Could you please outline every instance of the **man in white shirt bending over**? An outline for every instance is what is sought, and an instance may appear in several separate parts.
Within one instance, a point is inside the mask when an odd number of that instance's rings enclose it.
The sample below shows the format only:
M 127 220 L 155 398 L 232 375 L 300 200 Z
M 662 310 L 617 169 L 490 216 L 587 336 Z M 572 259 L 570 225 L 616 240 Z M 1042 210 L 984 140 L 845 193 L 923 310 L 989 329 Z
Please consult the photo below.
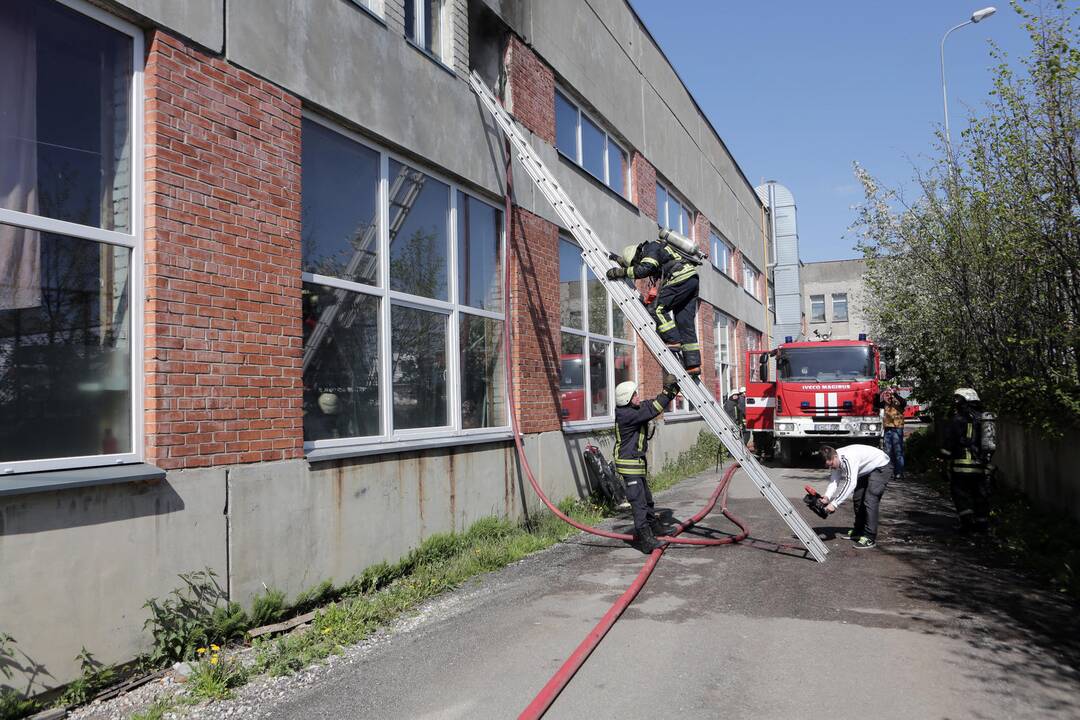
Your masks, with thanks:
M 876 543 L 880 500 L 892 475 L 889 456 L 881 450 L 873 446 L 854 444 L 837 449 L 830 446 L 821 446 L 819 451 L 826 467 L 832 470 L 829 484 L 824 494 L 827 504 L 826 508 L 829 513 L 835 512 L 837 506 L 850 496 L 853 501 L 855 516 L 855 525 L 846 536 L 855 542 L 855 547 L 859 549 L 873 548 Z

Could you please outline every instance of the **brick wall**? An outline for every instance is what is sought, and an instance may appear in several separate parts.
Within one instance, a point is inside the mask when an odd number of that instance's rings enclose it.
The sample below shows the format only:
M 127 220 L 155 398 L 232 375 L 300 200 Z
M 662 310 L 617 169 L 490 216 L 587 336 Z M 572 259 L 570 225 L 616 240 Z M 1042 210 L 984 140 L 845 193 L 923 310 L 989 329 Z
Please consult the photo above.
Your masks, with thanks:
M 654 220 L 657 220 L 656 195 L 656 170 L 645 158 L 640 152 L 633 151 L 631 163 L 633 197 L 632 202 L 638 207 L 641 212 Z
M 694 236 L 697 246 L 707 253 L 711 253 L 710 240 L 710 223 L 707 217 L 703 213 L 697 212 L 694 219 Z
M 555 85 L 553 70 L 545 64 L 534 51 L 522 42 L 517 36 L 511 35 L 506 51 L 505 64 L 509 76 L 507 108 L 521 124 L 549 144 L 555 145 Z
M 698 313 L 700 317 L 699 324 L 701 330 L 699 341 L 701 346 L 702 366 L 701 383 L 719 400 L 723 400 L 716 388 L 718 387 L 715 365 L 715 333 L 713 307 L 704 301 L 699 301 Z
M 300 101 L 277 88 L 159 31 L 151 34 L 145 74 L 146 116 L 146 303 L 145 314 L 146 452 L 148 460 L 166 469 L 297 458 L 302 456 L 300 232 Z
M 525 210 L 514 207 L 512 217 L 509 271 L 511 279 L 514 375 L 514 399 L 522 433 L 532 433 L 559 430 L 561 426 L 559 402 L 559 375 L 560 365 L 559 236 L 557 226 Z

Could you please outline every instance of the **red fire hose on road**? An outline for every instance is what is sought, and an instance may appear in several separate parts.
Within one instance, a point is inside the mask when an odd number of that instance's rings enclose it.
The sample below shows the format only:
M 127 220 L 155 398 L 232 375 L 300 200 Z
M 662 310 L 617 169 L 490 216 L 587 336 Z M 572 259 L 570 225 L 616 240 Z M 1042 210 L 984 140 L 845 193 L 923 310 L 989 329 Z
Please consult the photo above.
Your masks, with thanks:
M 549 707 L 643 587 L 665 551 L 667 544 L 652 552 L 633 583 L 613 605 L 568 659 L 521 714 L 519 720 L 541 718 Z M 689 520 L 680 524 L 670 535 L 658 538 L 664 542 L 691 545 L 721 545 L 734 543 L 744 539 L 750 534 L 746 524 L 726 509 L 726 496 L 728 487 L 738 464 L 733 464 L 725 473 L 705 506 Z M 503 335 L 507 391 L 512 429 L 518 458 L 533 490 L 552 513 L 571 526 L 597 536 L 627 541 L 633 541 L 636 536 L 602 530 L 577 522 L 558 509 L 543 492 L 532 470 L 525 452 L 518 423 L 514 398 L 513 361 L 511 322 L 512 317 L 510 272 L 508 262 L 504 275 L 504 330 Z M 677 536 L 709 514 L 722 496 L 725 501 L 721 504 L 722 514 L 741 528 L 738 534 L 721 538 L 681 538 Z M 506 176 L 505 217 L 506 227 L 512 230 L 512 157 L 507 139 L 506 152 Z M 506 232 L 505 244 L 509 247 L 513 232 Z

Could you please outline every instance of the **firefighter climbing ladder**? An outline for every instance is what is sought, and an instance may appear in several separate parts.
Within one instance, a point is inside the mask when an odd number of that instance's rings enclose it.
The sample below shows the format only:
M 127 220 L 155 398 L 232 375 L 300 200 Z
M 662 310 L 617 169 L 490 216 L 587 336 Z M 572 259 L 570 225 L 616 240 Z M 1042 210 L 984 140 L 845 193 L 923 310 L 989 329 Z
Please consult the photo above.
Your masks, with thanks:
M 611 266 L 609 251 L 601 242 L 565 192 L 545 166 L 475 70 L 470 77 L 471 85 L 485 107 L 514 146 L 519 161 L 581 247 L 583 259 L 633 325 L 636 331 L 665 370 L 677 378 L 683 395 L 691 401 L 709 426 L 811 554 L 819 562 L 824 562 L 828 551 L 819 538 L 796 512 L 785 496 L 772 482 L 762 467 L 743 444 L 739 428 L 721 409 L 709 392 L 687 374 L 680 361 L 666 346 L 655 331 L 653 320 L 640 300 L 637 291 L 625 282 L 608 280 L 605 273 Z

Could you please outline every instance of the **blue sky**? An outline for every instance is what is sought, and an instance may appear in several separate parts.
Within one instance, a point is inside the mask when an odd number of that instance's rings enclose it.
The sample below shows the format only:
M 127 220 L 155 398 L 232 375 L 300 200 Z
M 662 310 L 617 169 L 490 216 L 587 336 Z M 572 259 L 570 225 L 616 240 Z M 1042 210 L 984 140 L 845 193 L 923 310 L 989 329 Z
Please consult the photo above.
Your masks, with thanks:
M 908 187 L 915 166 L 926 166 L 936 130 L 944 123 L 938 47 L 944 33 L 990 2 L 947 0 L 839 0 L 754 2 L 746 0 L 630 0 L 752 183 L 772 178 L 791 189 L 797 202 L 801 258 L 806 262 L 857 257 L 850 227 L 861 192 L 851 170 L 856 160 L 888 187 Z M 991 90 L 993 61 L 988 41 L 992 39 L 1014 59 L 1027 54 L 1031 44 L 1017 14 L 1002 0 L 994 16 L 951 33 L 945 47 L 950 126 L 955 143 L 970 108 L 981 108 Z

